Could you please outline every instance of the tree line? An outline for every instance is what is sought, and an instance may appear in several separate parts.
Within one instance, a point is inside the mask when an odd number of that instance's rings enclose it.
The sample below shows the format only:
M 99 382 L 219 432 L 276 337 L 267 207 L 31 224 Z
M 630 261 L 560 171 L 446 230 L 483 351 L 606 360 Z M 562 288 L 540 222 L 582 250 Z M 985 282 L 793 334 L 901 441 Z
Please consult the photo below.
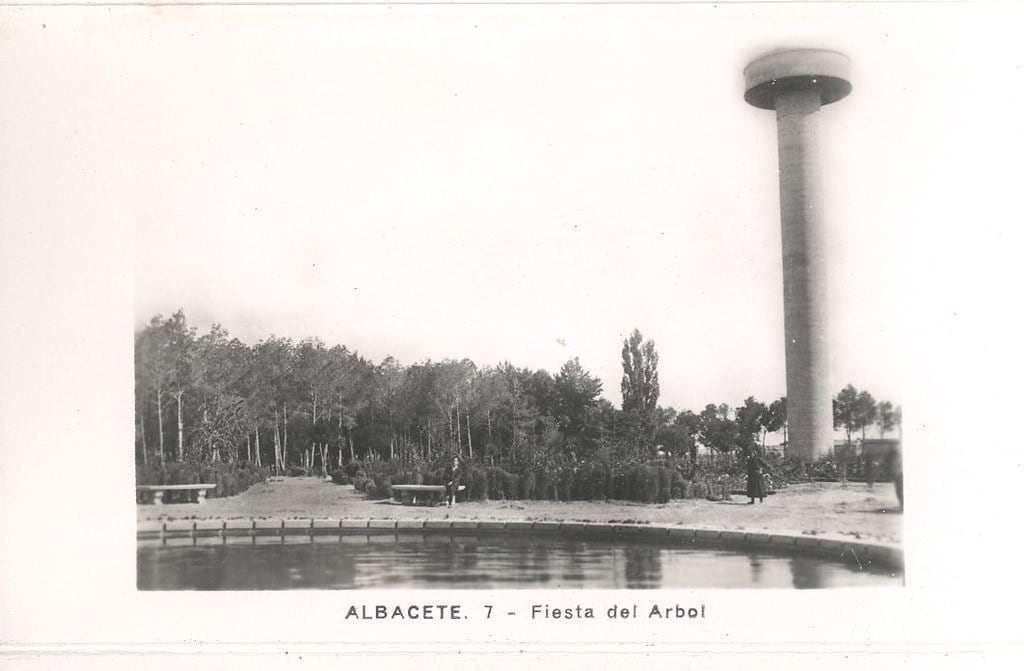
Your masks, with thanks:
M 785 430 L 785 397 L 764 404 L 751 397 L 734 409 L 725 404 L 709 404 L 699 412 L 659 407 L 658 355 L 654 343 L 635 330 L 622 344 L 621 408 L 602 398 L 603 385 L 573 357 L 554 374 L 504 362 L 482 368 L 469 359 L 420 362 L 405 366 L 389 356 L 377 364 L 342 345 L 328 345 L 313 337 L 298 341 L 272 336 L 251 346 L 233 337 L 219 324 L 200 335 L 180 310 L 170 317 L 156 316 L 135 335 L 136 458 L 139 463 L 246 461 L 278 471 L 328 472 L 354 460 L 430 460 L 452 452 L 489 464 L 539 466 L 556 461 L 579 461 L 600 455 L 621 460 L 645 460 L 663 452 L 695 459 L 699 445 L 721 453 L 764 443 L 768 434 Z M 899 409 L 848 386 L 835 399 L 836 426 L 846 429 L 848 437 L 876 425 L 883 436 L 897 424 Z

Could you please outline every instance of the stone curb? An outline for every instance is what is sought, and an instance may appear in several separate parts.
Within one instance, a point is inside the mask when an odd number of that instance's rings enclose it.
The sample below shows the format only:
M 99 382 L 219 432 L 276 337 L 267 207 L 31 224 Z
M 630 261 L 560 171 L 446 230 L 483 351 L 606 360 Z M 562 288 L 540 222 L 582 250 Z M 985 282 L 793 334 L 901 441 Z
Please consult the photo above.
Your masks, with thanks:
M 746 541 L 746 533 L 741 531 L 729 530 L 722 530 L 719 535 L 719 540 L 730 545 L 743 545 Z
M 337 534 L 349 542 L 367 542 L 357 536 L 379 535 L 388 531 L 399 534 L 423 533 L 429 531 L 472 531 L 488 533 L 506 533 L 527 532 L 545 534 L 561 534 L 578 538 L 658 540 L 699 545 L 759 548 L 767 551 L 808 552 L 840 560 L 903 569 L 903 551 L 898 545 L 794 533 L 776 533 L 663 525 L 510 520 L 420 520 L 308 519 L 219 519 L 154 521 L 145 519 L 137 524 L 137 541 L 190 539 L 196 543 L 241 536 L 289 538 L 299 543 L 305 539 L 295 537 Z
M 745 534 L 744 541 L 747 544 L 754 547 L 765 547 L 770 545 L 771 535 L 767 533 L 751 532 Z
M 677 540 L 691 543 L 695 541 L 696 530 L 689 528 L 670 528 L 668 530 L 668 537 L 673 540 Z

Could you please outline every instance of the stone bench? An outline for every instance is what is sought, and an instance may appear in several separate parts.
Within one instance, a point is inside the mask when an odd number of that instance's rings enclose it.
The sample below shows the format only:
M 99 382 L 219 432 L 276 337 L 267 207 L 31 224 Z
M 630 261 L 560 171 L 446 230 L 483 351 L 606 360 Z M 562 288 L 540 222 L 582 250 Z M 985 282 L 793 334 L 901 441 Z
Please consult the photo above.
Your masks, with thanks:
M 445 486 L 441 485 L 391 485 L 391 490 L 393 498 L 397 501 L 403 503 L 416 504 L 421 501 L 428 504 L 434 505 L 445 501 Z M 459 485 L 457 488 L 458 493 L 466 489 L 465 485 Z
M 197 492 L 197 503 L 204 503 L 207 490 L 211 490 L 216 488 L 217 484 L 179 484 L 177 485 L 151 485 L 137 486 L 137 492 L 148 493 L 152 493 L 152 500 L 154 504 L 163 504 L 164 493 L 170 491 L 193 491 Z

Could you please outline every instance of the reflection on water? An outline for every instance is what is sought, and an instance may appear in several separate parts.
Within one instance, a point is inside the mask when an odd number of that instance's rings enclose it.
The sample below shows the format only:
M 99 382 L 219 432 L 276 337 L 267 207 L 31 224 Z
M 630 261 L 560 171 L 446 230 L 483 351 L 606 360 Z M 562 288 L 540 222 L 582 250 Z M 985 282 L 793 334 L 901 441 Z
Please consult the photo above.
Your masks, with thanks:
M 827 576 L 823 575 L 822 567 L 820 562 L 813 561 L 814 558 L 803 556 L 794 556 L 789 559 L 792 576 L 792 586 L 798 589 L 818 588 L 827 586 Z
M 227 539 L 212 538 L 161 545 L 159 541 L 140 543 L 137 554 L 139 590 L 252 590 L 394 588 L 808 588 L 902 585 L 902 575 L 806 555 L 781 556 L 742 550 L 718 550 L 686 546 L 522 536 L 471 536 L 440 534 L 386 534 L 325 537 L 267 537 Z
M 621 547 L 625 561 L 625 579 L 627 588 L 656 588 L 662 585 L 662 565 L 661 556 L 662 548 L 651 545 L 627 545 Z

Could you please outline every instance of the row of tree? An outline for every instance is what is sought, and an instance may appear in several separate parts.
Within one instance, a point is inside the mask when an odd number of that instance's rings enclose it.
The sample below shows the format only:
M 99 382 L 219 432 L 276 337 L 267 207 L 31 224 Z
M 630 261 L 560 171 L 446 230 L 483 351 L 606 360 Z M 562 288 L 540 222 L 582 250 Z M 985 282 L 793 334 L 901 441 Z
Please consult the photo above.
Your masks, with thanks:
M 860 432 L 862 439 L 866 438 L 867 429 L 877 427 L 879 437 L 883 438 L 901 424 L 901 408 L 888 401 L 877 402 L 869 392 L 857 389 L 851 384 L 843 388 L 833 400 L 833 409 L 834 427 L 845 431 L 847 444 L 851 443 L 853 434 Z
M 577 358 L 567 361 L 555 375 L 506 363 L 481 368 L 468 359 L 402 365 L 390 357 L 376 364 L 341 345 L 329 346 L 317 339 L 293 340 L 273 336 L 252 346 L 233 338 L 218 324 L 200 336 L 180 311 L 168 318 L 157 316 L 135 335 L 136 453 L 140 462 L 247 460 L 285 472 L 290 468 L 328 470 L 353 459 L 429 459 L 449 450 L 492 463 L 542 465 L 556 459 L 583 460 L 602 450 L 624 458 L 646 458 L 658 450 L 695 456 L 699 445 L 722 452 L 761 442 L 771 433 L 785 429 L 785 398 L 765 404 L 750 397 L 737 409 L 711 404 L 699 413 L 659 407 L 658 356 L 653 343 L 636 331 L 622 343 L 622 408 L 617 408 L 601 397 L 602 383 L 582 367 Z M 837 421 L 850 432 L 864 431 L 870 422 L 877 422 L 882 433 L 891 429 L 892 406 L 848 387 L 836 399 Z M 854 410 L 847 400 L 854 394 Z

